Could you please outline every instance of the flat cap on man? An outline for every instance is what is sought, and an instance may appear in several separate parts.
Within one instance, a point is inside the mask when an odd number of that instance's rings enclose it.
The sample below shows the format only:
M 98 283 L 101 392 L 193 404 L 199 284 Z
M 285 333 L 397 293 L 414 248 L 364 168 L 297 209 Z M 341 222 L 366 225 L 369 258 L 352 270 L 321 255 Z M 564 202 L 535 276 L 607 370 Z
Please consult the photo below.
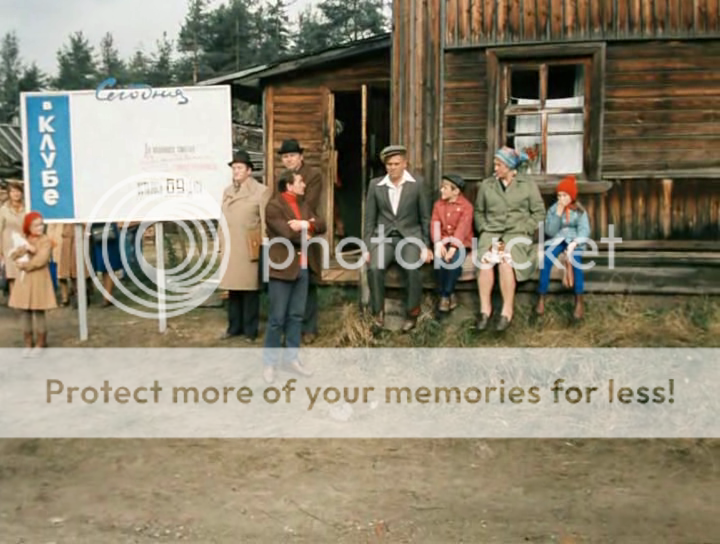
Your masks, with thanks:
M 389 145 L 383 149 L 380 153 L 380 159 L 384 162 L 389 158 L 396 155 L 406 155 L 407 151 L 406 147 L 402 145 Z

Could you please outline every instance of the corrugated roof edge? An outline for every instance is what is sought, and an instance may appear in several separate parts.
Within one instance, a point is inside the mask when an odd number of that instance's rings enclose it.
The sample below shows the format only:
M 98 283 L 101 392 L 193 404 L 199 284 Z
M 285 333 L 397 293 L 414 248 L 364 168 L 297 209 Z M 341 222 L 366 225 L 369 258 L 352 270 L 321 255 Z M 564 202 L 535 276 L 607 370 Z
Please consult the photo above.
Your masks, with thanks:
M 266 65 L 260 65 L 248 68 L 242 71 L 220 76 L 197 83 L 201 85 L 235 84 L 254 87 L 258 86 L 260 79 L 287 73 L 302 68 L 319 65 L 390 47 L 391 43 L 391 33 L 386 33 L 360 40 L 348 42 L 323 50 L 311 53 L 298 55 L 284 59 L 278 62 Z

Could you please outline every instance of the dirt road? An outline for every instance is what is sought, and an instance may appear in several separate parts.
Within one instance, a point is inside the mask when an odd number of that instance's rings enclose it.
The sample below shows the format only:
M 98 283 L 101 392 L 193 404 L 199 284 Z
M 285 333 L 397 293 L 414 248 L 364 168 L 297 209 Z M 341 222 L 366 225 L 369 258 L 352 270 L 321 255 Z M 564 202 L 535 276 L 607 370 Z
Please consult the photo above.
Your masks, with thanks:
M 567 441 L 535 440 L 1 440 L 0 445 L 0 544 L 115 544 L 169 542 L 217 543 L 318 542 L 343 543 L 587 543 L 720 543 L 720 484 L 720 445 L 716 442 L 640 440 Z M 225 317 L 220 309 L 200 310 L 171 322 L 167 336 L 157 336 L 154 326 L 114 309 L 91 308 L 91 345 L 217 345 Z M 71 309 L 60 309 L 52 316 L 50 338 L 53 345 L 77 346 L 76 320 Z M 21 341 L 15 315 L 0 308 L 0 346 L 19 346 Z M 339 316 L 325 315 L 326 325 Z

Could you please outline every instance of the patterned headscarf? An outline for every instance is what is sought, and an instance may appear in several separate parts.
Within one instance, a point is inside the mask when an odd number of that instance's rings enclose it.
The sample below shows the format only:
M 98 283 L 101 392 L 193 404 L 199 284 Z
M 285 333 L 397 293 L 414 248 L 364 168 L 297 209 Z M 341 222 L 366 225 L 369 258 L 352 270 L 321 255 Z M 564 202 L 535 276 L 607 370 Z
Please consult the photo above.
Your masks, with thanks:
M 496 151 L 494 157 L 500 160 L 513 170 L 518 168 L 522 164 L 528 161 L 529 159 L 528 155 L 523 152 L 519 152 L 512 148 L 507 146 L 504 146 Z

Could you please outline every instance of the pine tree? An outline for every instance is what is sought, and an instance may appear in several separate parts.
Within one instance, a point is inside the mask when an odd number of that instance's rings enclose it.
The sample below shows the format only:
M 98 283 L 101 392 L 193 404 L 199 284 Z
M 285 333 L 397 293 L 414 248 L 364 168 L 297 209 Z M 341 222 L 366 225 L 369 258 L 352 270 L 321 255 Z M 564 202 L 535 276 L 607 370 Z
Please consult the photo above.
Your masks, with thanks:
M 0 45 L 0 123 L 8 122 L 18 113 L 19 103 L 19 85 L 22 68 L 19 51 L 19 43 L 16 32 L 12 31 L 5 34 Z
M 94 88 L 98 81 L 98 73 L 93 53 L 93 48 L 80 30 L 71 35 L 67 44 L 58 51 L 57 55 L 59 71 L 54 85 L 61 90 L 78 90 Z
M 120 82 L 124 82 L 127 77 L 127 71 L 124 63 L 120 57 L 118 50 L 115 46 L 112 34 L 108 31 L 101 40 L 98 71 L 100 76 L 103 78 L 113 77 Z
M 173 67 L 172 56 L 173 46 L 172 42 L 168 40 L 167 33 L 164 31 L 162 39 L 157 41 L 157 50 L 152 59 L 148 74 L 148 82 L 153 86 L 167 86 L 173 83 Z

